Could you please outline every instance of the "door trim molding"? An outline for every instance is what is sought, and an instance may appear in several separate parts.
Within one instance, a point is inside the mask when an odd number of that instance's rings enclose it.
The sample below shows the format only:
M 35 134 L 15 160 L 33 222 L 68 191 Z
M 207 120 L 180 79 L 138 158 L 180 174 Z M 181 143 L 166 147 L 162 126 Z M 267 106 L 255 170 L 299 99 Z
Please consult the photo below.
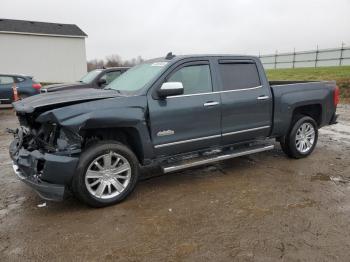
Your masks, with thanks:
M 264 129 L 270 128 L 270 126 L 263 126 L 259 127 L 248 129 L 241 130 L 232 132 L 224 133 L 221 135 L 226 136 L 233 135 L 242 133 L 254 131 Z
M 231 132 L 225 133 L 224 133 L 221 135 L 215 135 L 197 138 L 185 140 L 182 140 L 174 142 L 162 144 L 159 144 L 154 146 L 155 148 L 159 148 L 176 145 L 186 143 L 194 142 L 204 140 L 221 137 L 222 136 L 226 136 L 238 134 L 248 132 L 264 129 L 270 128 L 270 126 L 263 126 L 259 127 Z
M 209 92 L 203 93 L 187 94 L 183 95 L 179 95 L 171 96 L 167 97 L 167 99 L 173 98 L 184 97 L 197 96 L 201 95 L 218 94 L 232 92 L 245 91 L 252 90 L 264 87 L 261 85 L 259 86 L 249 88 L 237 89 L 232 90 L 218 91 Z
M 154 147 L 156 148 L 160 148 L 170 146 L 186 143 L 198 141 L 210 139 L 215 138 L 221 137 L 221 133 L 220 135 L 215 135 L 203 137 L 191 139 L 178 141 L 169 143 L 155 145 Z

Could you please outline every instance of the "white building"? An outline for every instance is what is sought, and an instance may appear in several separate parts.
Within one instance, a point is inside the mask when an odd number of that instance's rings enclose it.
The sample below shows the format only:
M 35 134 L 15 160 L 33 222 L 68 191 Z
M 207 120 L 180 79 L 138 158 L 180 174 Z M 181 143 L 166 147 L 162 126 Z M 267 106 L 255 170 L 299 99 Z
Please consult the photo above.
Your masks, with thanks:
M 64 24 L 16 20 L 4 19 L 0 19 L 0 73 L 13 73 L 29 75 L 41 82 L 49 82 L 54 83 L 75 81 L 80 79 L 87 71 L 85 43 L 86 34 L 77 26 L 72 24 Z

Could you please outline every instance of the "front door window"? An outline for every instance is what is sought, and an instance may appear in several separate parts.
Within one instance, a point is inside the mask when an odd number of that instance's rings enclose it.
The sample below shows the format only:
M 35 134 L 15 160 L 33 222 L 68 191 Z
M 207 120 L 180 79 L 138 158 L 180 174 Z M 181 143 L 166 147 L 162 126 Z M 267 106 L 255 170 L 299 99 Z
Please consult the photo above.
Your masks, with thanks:
M 212 88 L 210 70 L 209 65 L 196 65 L 186 66 L 181 68 L 171 75 L 167 80 L 167 82 L 182 82 L 184 89 L 184 93 L 185 95 L 189 94 L 204 93 L 212 92 Z

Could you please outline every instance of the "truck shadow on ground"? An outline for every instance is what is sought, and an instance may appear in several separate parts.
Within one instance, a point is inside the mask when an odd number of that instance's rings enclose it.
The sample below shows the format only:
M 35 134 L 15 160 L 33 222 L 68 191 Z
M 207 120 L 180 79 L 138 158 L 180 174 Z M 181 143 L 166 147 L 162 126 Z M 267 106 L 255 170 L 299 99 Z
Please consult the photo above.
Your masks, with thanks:
M 128 208 L 128 206 L 132 206 L 141 199 L 146 202 L 148 194 L 158 194 L 162 195 L 171 194 L 178 189 L 179 185 L 186 188 L 186 192 L 190 193 L 192 187 L 194 192 L 198 190 L 198 184 L 202 184 L 211 183 L 208 180 L 212 181 L 220 178 L 220 183 L 225 183 L 225 179 L 230 180 L 231 184 L 235 179 L 239 179 L 244 176 L 254 175 L 254 168 L 259 167 L 268 159 L 275 158 L 279 159 L 285 157 L 282 151 L 278 148 L 262 154 L 244 156 L 223 161 L 212 164 L 192 168 L 185 170 L 167 174 L 163 174 L 159 167 L 144 168 L 141 173 L 139 182 L 134 191 L 129 197 L 122 202 L 113 206 L 102 208 L 105 210 L 123 208 Z M 96 209 L 88 206 L 81 202 L 72 195 L 69 195 L 63 202 L 56 202 L 46 201 L 48 209 L 53 213 L 90 211 L 91 212 L 101 210 L 101 208 Z M 36 195 L 35 200 L 40 203 L 46 202 Z

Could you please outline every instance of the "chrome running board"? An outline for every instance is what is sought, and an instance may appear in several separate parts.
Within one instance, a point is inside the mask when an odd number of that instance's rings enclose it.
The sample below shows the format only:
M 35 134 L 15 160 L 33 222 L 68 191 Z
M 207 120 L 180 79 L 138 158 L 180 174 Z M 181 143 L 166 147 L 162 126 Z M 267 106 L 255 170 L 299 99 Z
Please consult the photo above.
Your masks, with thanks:
M 200 158 L 199 160 L 185 161 L 177 165 L 166 166 L 162 167 L 164 173 L 168 173 L 173 172 L 184 169 L 212 163 L 216 162 L 233 158 L 260 152 L 271 150 L 274 148 L 274 145 L 262 145 L 264 146 L 259 145 L 261 146 L 256 146 L 248 148 L 234 150 L 227 152 L 220 153 L 220 154 L 213 157 L 202 159 L 204 158 Z

